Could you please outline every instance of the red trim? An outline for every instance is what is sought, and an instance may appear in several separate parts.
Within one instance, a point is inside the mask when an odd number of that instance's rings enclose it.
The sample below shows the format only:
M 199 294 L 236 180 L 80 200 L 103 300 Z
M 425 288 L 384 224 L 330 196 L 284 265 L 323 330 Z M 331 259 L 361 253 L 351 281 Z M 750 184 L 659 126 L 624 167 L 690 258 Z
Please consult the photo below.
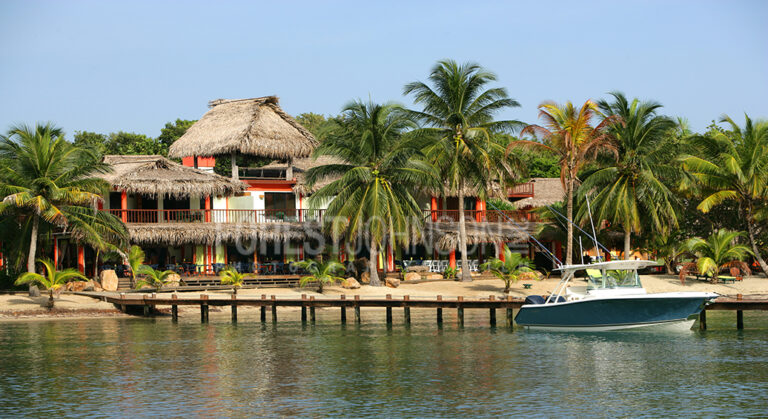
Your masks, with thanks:
M 210 196 L 206 196 L 205 199 L 204 203 L 205 215 L 205 221 L 210 223 L 211 219 L 211 201 Z
M 394 261 L 393 250 L 391 245 L 387 245 L 387 271 L 392 273 L 395 269 L 394 265 Z
M 499 243 L 499 252 L 498 259 L 502 261 L 505 261 L 505 257 L 503 249 L 504 243 Z
M 278 180 L 274 179 L 270 180 L 262 179 L 242 179 L 240 180 L 248 185 L 247 190 L 252 191 L 284 192 L 293 192 L 292 188 L 296 181 Z
M 451 268 L 456 269 L 456 252 L 455 250 L 451 250 L 449 254 L 449 265 Z
M 53 256 L 54 267 L 55 269 L 58 265 L 59 253 L 58 242 L 58 238 L 54 237 L 54 243 Z M 0 266 L 2 265 L 0 261 Z
M 563 258 L 563 254 L 562 243 L 558 241 L 559 242 L 555 242 L 555 252 L 557 259 L 561 260 L 562 262 Z
M 198 156 L 198 168 L 203 167 L 215 167 L 215 157 L 206 157 Z M 182 165 L 189 167 L 194 167 L 194 157 L 192 156 L 182 157 Z
M 124 224 L 127 222 L 127 192 L 122 190 L 121 195 L 121 218 Z
M 437 212 L 436 212 L 438 209 L 437 198 L 434 196 L 431 197 L 430 206 L 432 222 L 436 222 L 437 220 Z
M 85 273 L 85 261 L 84 248 L 82 245 L 78 245 L 77 248 L 78 269 L 80 273 L 84 275 Z

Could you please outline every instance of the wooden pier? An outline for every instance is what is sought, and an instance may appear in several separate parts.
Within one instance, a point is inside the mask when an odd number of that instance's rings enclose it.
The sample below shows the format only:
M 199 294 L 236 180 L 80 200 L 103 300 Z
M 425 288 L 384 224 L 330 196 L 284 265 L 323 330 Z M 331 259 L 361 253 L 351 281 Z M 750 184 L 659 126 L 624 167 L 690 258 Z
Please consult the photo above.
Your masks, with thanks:
M 443 324 L 443 309 L 456 309 L 458 324 L 464 325 L 464 309 L 489 309 L 489 324 L 496 327 L 496 310 L 504 310 L 506 327 L 513 327 L 514 309 L 518 309 L 524 304 L 524 300 L 510 297 L 497 299 L 493 294 L 486 298 L 466 299 L 460 296 L 448 298 L 440 296 L 431 299 L 422 297 L 412 298 L 407 295 L 394 298 L 389 294 L 382 298 L 361 298 L 358 294 L 351 297 L 341 295 L 337 298 L 328 297 L 318 298 L 302 294 L 300 298 L 278 298 L 274 295 L 263 294 L 259 297 L 249 296 L 200 294 L 196 296 L 179 294 L 165 295 L 132 293 L 110 294 L 88 292 L 79 294 L 100 298 L 105 301 L 117 305 L 124 312 L 130 307 L 142 307 L 144 315 L 150 315 L 155 306 L 170 306 L 173 321 L 178 321 L 178 306 L 183 305 L 199 306 L 201 321 L 208 322 L 210 306 L 230 306 L 232 322 L 237 322 L 237 310 L 239 306 L 260 307 L 260 321 L 266 322 L 266 311 L 270 309 L 272 322 L 278 322 L 278 307 L 288 307 L 301 308 L 301 322 L 307 322 L 307 309 L 311 323 L 316 321 L 316 308 L 338 308 L 340 313 L 340 321 L 346 324 L 348 308 L 353 310 L 355 323 L 361 322 L 361 307 L 386 309 L 386 324 L 393 324 L 393 309 L 402 309 L 404 322 L 408 325 L 411 321 L 411 308 L 435 308 L 437 325 Z M 699 318 L 700 330 L 707 330 L 706 311 L 723 310 L 736 311 L 738 329 L 744 329 L 743 311 L 750 310 L 768 311 L 768 298 L 743 298 L 740 294 L 736 298 L 720 297 L 702 311 Z

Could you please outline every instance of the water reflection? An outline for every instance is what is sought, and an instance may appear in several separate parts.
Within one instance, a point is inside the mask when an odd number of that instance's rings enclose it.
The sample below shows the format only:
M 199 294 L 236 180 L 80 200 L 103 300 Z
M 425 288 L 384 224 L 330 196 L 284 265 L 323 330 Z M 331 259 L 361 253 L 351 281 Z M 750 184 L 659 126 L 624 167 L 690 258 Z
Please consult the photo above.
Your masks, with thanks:
M 250 416 L 329 415 L 352 416 L 492 416 L 518 414 L 563 416 L 762 415 L 767 409 L 764 395 L 768 389 L 768 357 L 763 350 L 768 342 L 768 326 L 763 316 L 745 315 L 748 331 L 738 332 L 729 313 L 709 315 L 709 332 L 673 333 L 635 331 L 593 334 L 538 333 L 487 327 L 487 313 L 467 313 L 465 327 L 459 328 L 446 310 L 444 328 L 435 327 L 434 311 L 413 311 L 411 328 L 397 323 L 390 329 L 375 314 L 363 313 L 367 323 L 339 325 L 337 313 L 319 316 L 316 325 L 281 319 L 277 324 L 243 321 L 235 326 L 222 318 L 205 325 L 190 321 L 174 324 L 166 319 L 104 319 L 7 323 L 0 326 L 0 415 L 183 415 Z

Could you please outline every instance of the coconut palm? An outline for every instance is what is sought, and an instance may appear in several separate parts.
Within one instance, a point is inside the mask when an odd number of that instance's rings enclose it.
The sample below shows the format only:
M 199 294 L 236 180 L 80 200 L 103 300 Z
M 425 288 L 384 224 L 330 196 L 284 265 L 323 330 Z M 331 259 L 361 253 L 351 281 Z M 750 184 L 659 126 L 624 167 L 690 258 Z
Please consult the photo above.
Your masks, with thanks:
M 607 150 L 615 152 L 615 147 L 607 130 L 608 126 L 618 122 L 618 118 L 614 116 L 605 117 L 598 125 L 592 126 L 599 113 L 596 102 L 588 100 L 577 110 L 570 101 L 563 105 L 559 105 L 553 102 L 544 102 L 539 107 L 539 117 L 544 121 L 544 125 L 529 125 L 522 130 L 521 135 L 531 134 L 539 141 L 519 140 L 510 144 L 508 152 L 515 148 L 536 148 L 546 150 L 559 157 L 559 162 L 561 169 L 561 180 L 566 190 L 567 214 L 568 220 L 573 220 L 573 204 L 574 190 L 579 170 L 588 162 L 594 159 L 601 150 Z M 573 232 L 573 226 L 569 223 L 567 227 L 566 250 L 566 264 L 572 264 Z
M 697 208 L 706 214 L 715 206 L 727 201 L 737 202 L 747 230 L 753 254 L 765 275 L 768 276 L 768 266 L 759 251 L 757 243 L 758 230 L 756 217 L 761 203 L 768 194 L 768 121 L 753 121 L 745 114 L 745 124 L 742 128 L 725 114 L 720 121 L 728 124 L 732 128 L 728 131 L 716 131 L 710 135 L 699 135 L 691 137 L 690 144 L 701 152 L 701 156 L 687 155 L 681 158 L 684 167 L 695 179 L 704 190 L 704 198 Z
M 737 243 L 738 239 L 746 235 L 742 232 L 721 229 L 710 235 L 706 240 L 697 237 L 689 239 L 685 244 L 686 248 L 697 257 L 696 261 L 685 265 L 680 273 L 680 279 L 683 283 L 686 275 L 695 268 L 700 275 L 711 275 L 715 283 L 718 279 L 719 273 L 726 268 L 737 268 L 746 274 L 750 273 L 749 265 L 742 260 L 752 254 L 747 245 Z
M 381 286 L 377 271 L 378 249 L 382 248 L 385 239 L 394 244 L 408 245 L 412 232 L 417 235 L 421 228 L 422 211 L 414 195 L 422 186 L 434 186 L 437 182 L 433 169 L 420 159 L 421 155 L 418 142 L 404 141 L 401 135 L 405 129 L 415 125 L 403 116 L 395 105 L 381 105 L 370 102 L 354 101 L 346 106 L 339 123 L 340 127 L 317 148 L 314 156 L 333 156 L 340 163 L 317 166 L 307 171 L 305 178 L 309 186 L 328 178 L 337 178 L 314 193 L 309 200 L 310 206 L 320 205 L 329 201 L 324 218 L 325 226 L 336 243 L 343 234 L 348 241 L 367 239 L 370 253 L 369 261 L 370 285 Z
M 138 246 L 134 245 L 129 249 L 128 259 L 128 263 L 130 267 L 131 271 L 132 283 L 133 285 L 137 284 L 136 277 L 145 259 L 145 252 Z
M 100 157 L 87 150 L 76 147 L 64 139 L 61 129 L 49 124 L 32 127 L 22 126 L 12 127 L 7 136 L 0 137 L 0 197 L 4 198 L 0 204 L 0 214 L 20 214 L 26 223 L 31 224 L 27 267 L 28 272 L 35 272 L 34 264 L 41 221 L 53 227 L 66 228 L 73 238 L 101 250 L 114 250 L 125 244 L 127 237 L 126 229 L 119 219 L 108 213 L 93 208 L 109 188 L 108 183 L 95 175 L 106 173 L 112 169 L 101 161 Z
M 612 92 L 613 102 L 600 100 L 597 104 L 604 115 L 617 121 L 610 124 L 606 130 L 614 138 L 618 153 L 618 159 L 606 159 L 601 168 L 590 174 L 578 189 L 586 194 L 595 193 L 591 207 L 595 221 L 608 220 L 612 225 L 621 226 L 624 234 L 624 259 L 631 259 L 631 233 L 641 233 L 643 218 L 647 218 L 654 232 L 660 234 L 678 225 L 675 208 L 675 196 L 669 186 L 677 183 L 679 169 L 675 164 L 677 146 L 667 138 L 677 125 L 672 119 L 656 114 L 661 104 L 649 101 L 641 102 L 637 99 L 630 101 L 621 92 Z M 586 206 L 582 206 L 576 218 L 583 223 L 589 218 Z
M 145 286 L 150 286 L 159 289 L 169 282 L 171 276 L 177 273 L 172 270 L 167 270 L 163 271 L 154 269 L 146 265 L 142 265 L 139 269 L 139 274 L 143 275 L 143 278 L 136 283 L 135 288 L 139 289 Z
M 294 264 L 298 267 L 307 271 L 310 275 L 304 276 L 300 279 L 300 286 L 303 287 L 312 282 L 316 282 L 318 285 L 318 292 L 322 293 L 324 284 L 332 284 L 343 280 L 343 278 L 337 275 L 344 272 L 346 268 L 343 264 L 336 261 L 327 261 L 321 264 L 314 260 L 306 260 Z
M 674 275 L 676 268 L 680 263 L 680 259 L 686 254 L 687 250 L 684 242 L 676 235 L 666 233 L 654 235 L 650 241 L 650 245 L 646 250 L 650 253 L 656 252 L 656 256 L 664 262 L 667 274 Z
M 498 278 L 504 281 L 505 285 L 504 292 L 509 294 L 511 283 L 516 283 L 521 273 L 526 272 L 531 272 L 534 264 L 528 259 L 517 253 L 512 252 L 505 244 L 502 250 L 505 259 L 492 258 L 487 262 L 480 265 L 480 269 L 484 271 L 489 271 Z
M 220 275 L 222 285 L 229 285 L 233 286 L 233 293 L 237 295 L 238 288 L 242 287 L 245 278 L 245 274 L 239 272 L 233 267 L 229 266 L 219 272 L 219 277 Z
M 509 157 L 504 151 L 505 145 L 495 133 L 511 132 L 523 126 L 521 122 L 508 120 L 494 121 L 494 114 L 505 109 L 519 106 L 518 102 L 508 97 L 506 89 L 499 87 L 485 89 L 489 83 L 496 81 L 496 75 L 473 63 L 459 64 L 452 60 L 441 60 L 434 66 L 429 77 L 430 85 L 419 81 L 407 84 L 403 93 L 414 95 L 414 103 L 422 106 L 422 111 L 409 111 L 410 115 L 424 126 L 415 133 L 430 140 L 424 151 L 428 161 L 436 167 L 444 184 L 442 195 L 450 194 L 459 198 L 459 249 L 463 266 L 468 266 L 466 222 L 464 211 L 464 198 L 468 189 L 476 191 L 477 197 L 484 200 L 489 199 L 489 191 L 494 190 L 493 183 L 498 182 L 503 186 L 518 178 L 519 172 L 509 162 Z M 461 281 L 471 281 L 470 270 L 464 269 L 461 273 Z
M 75 279 L 88 280 L 84 275 L 72 268 L 61 271 L 56 271 L 54 262 L 49 259 L 38 259 L 37 261 L 43 265 L 46 271 L 46 275 L 42 275 L 34 272 L 27 272 L 20 275 L 15 282 L 15 285 L 38 283 L 49 290 L 49 302 L 48 307 L 53 309 L 53 292 L 57 289 L 63 286 L 70 280 Z

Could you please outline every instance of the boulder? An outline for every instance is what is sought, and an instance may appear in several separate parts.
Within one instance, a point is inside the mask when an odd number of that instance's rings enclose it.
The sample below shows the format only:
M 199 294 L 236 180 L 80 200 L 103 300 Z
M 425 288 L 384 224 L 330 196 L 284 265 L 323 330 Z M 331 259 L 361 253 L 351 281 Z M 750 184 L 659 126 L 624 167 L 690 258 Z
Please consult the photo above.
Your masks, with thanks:
M 29 288 L 29 297 L 40 297 L 41 295 L 39 288 L 35 285 L 31 285 Z
M 409 272 L 404 275 L 404 281 L 417 281 L 421 279 L 421 275 L 419 273 L 413 272 Z
M 66 283 L 66 288 L 65 286 L 66 291 L 75 292 L 80 292 L 85 290 L 85 289 L 88 284 L 88 282 L 84 281 L 71 281 Z
M 100 274 L 100 279 L 101 287 L 106 291 L 117 291 L 118 287 L 118 278 L 114 270 L 103 270 Z
M 95 291 L 95 287 L 96 285 L 95 281 L 91 280 L 87 281 L 83 291 L 89 291 L 87 292 Z
M 176 273 L 172 273 L 174 274 L 170 274 L 167 278 L 167 282 L 163 286 L 170 287 L 178 287 L 180 283 L 181 279 L 180 275 Z
M 97 281 L 93 281 L 93 291 L 97 292 L 101 292 L 105 290 L 101 287 L 101 286 Z
M 429 272 L 430 267 L 429 266 L 421 265 L 417 265 L 413 266 L 410 266 L 406 268 L 406 272 L 416 272 L 425 273 Z
M 370 273 L 368 272 L 363 272 L 361 275 L 360 280 L 361 278 L 360 282 L 364 284 L 369 284 L 370 282 Z
M 349 277 L 342 281 L 341 284 L 342 288 L 349 289 L 358 289 L 362 286 L 361 285 L 354 277 Z
M 400 280 L 397 278 L 387 277 L 385 280 L 385 285 L 388 287 L 393 288 L 397 288 L 400 284 Z
M 442 280 L 443 278 L 442 274 L 436 273 L 431 273 L 433 274 L 428 274 L 426 277 L 426 279 L 431 280 Z

